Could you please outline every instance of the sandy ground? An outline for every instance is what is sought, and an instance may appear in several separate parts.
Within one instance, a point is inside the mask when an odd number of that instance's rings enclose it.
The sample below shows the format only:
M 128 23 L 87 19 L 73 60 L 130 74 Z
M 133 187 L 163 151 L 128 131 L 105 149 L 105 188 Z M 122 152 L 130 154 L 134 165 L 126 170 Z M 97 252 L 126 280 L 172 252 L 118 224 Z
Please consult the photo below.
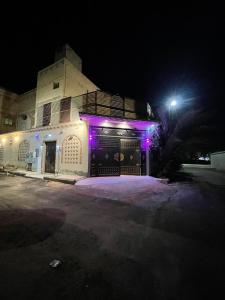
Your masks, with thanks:
M 0 289 L 1 299 L 167 299 L 221 299 L 224 286 L 225 264 L 224 252 L 225 248 L 224 236 L 225 226 L 225 190 L 222 184 L 216 185 L 195 174 L 194 182 L 166 185 L 157 183 L 150 185 L 135 181 L 127 186 L 126 182 L 105 187 L 73 186 L 58 183 L 20 177 L 0 176 Z M 48 265 L 55 258 L 62 260 L 62 265 L 55 269 Z

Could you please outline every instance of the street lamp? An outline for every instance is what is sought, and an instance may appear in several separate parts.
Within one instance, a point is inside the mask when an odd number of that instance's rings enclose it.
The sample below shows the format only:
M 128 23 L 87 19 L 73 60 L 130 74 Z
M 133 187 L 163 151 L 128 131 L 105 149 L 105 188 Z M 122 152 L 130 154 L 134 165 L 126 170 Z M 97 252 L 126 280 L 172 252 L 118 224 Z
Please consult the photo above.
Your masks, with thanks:
M 176 99 L 173 99 L 170 103 L 170 107 L 174 107 L 178 104 L 177 103 Z

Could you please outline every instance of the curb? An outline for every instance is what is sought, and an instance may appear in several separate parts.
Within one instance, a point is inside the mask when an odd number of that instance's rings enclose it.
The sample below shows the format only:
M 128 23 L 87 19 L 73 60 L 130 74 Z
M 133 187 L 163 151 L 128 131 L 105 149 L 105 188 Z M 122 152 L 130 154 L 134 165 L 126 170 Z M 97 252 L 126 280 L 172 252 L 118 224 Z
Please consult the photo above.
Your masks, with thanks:
M 45 176 L 44 175 L 43 180 L 46 180 L 56 182 L 61 182 L 61 183 L 74 185 L 76 182 L 76 180 L 64 179 L 54 178 Z
M 169 179 L 167 178 L 156 178 L 156 180 L 163 184 L 168 184 L 169 183 Z

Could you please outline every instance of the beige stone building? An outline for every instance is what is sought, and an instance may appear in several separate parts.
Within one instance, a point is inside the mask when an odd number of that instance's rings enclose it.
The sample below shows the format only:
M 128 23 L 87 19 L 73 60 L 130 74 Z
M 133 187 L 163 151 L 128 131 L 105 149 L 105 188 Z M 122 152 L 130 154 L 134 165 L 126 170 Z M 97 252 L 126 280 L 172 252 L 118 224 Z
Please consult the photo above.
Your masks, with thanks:
M 101 90 L 82 73 L 82 59 L 66 44 L 61 50 L 56 52 L 54 63 L 38 72 L 36 88 L 21 95 L 0 89 L 0 165 L 5 166 L 9 165 L 34 171 L 40 173 L 75 174 L 90 176 L 105 176 L 125 174 L 142 175 L 148 173 L 149 165 L 148 158 L 149 148 L 152 138 L 156 131 L 157 123 L 153 121 L 139 120 L 136 115 L 135 108 L 135 103 L 133 99 L 112 95 Z

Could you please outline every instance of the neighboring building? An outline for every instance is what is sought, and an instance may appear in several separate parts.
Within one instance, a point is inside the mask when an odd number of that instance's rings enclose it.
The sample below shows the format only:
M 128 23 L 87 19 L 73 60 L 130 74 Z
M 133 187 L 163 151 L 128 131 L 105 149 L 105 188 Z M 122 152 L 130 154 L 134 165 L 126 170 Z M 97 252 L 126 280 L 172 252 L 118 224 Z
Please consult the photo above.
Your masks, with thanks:
M 16 112 L 16 102 L 15 102 L 18 97 L 18 95 L 0 87 L 0 133 L 14 131 L 16 130 L 16 117 L 17 119 Z
M 82 73 L 82 62 L 78 55 L 66 44 L 61 50 L 56 52 L 55 63 L 38 72 L 37 79 L 37 87 L 29 92 L 19 95 L 0 89 L 0 117 L 1 123 L 0 128 L 1 132 L 0 139 L 0 165 L 12 165 L 19 168 L 26 168 L 36 172 L 51 173 L 78 174 L 88 176 L 101 176 L 127 174 L 138 175 L 149 174 L 149 146 L 156 131 L 157 123 L 153 121 L 139 120 L 135 111 L 135 100 L 128 98 L 123 98 L 102 91 Z

